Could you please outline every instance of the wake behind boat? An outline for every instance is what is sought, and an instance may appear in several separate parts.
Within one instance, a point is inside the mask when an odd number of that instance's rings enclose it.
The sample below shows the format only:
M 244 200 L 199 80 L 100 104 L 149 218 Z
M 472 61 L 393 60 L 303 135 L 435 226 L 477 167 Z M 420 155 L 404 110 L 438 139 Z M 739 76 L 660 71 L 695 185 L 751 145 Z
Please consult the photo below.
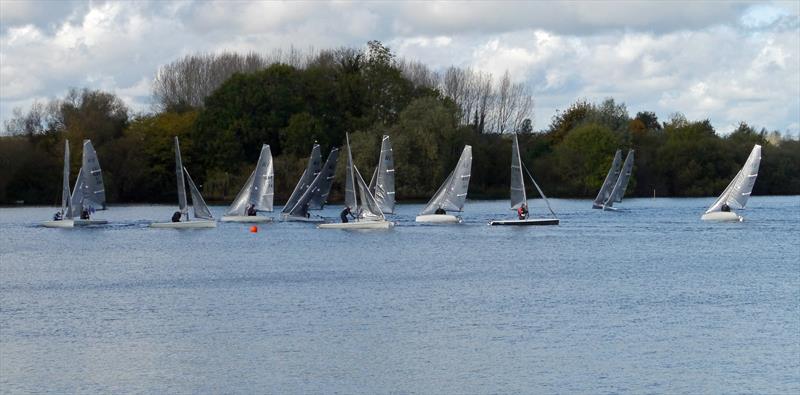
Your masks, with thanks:
M 226 213 L 221 219 L 222 222 L 255 223 L 271 222 L 273 217 L 260 216 L 256 214 L 259 212 L 271 212 L 273 209 L 274 187 L 274 167 L 271 152 L 269 145 L 263 144 L 261 152 L 256 167 L 253 171 L 242 189 L 237 195 L 233 202 Z
M 172 228 L 181 229 L 204 228 L 213 228 L 217 226 L 208 207 L 190 176 L 187 169 L 182 165 L 180 149 L 177 135 L 174 139 L 176 166 L 176 174 L 179 210 L 173 214 L 171 222 L 150 223 L 150 227 L 155 228 Z M 192 221 L 189 216 L 186 189 L 187 181 L 192 198 L 192 206 L 195 218 L 201 219 Z
M 529 171 L 525 169 L 540 196 L 544 201 L 553 218 L 540 218 L 536 219 L 528 218 L 528 206 L 524 180 L 522 171 L 524 166 L 520 156 L 518 139 L 516 133 L 513 134 L 512 149 L 511 174 L 510 197 L 511 209 L 517 211 L 518 215 L 518 219 L 499 220 L 493 220 L 488 223 L 493 226 L 512 225 L 518 226 L 535 225 L 558 225 L 559 221 L 549 204 L 547 198 Z
M 345 203 L 346 207 L 341 216 L 342 223 L 325 223 L 317 226 L 318 229 L 388 229 L 394 226 L 392 222 L 386 221 L 384 215 L 366 183 L 353 162 L 352 158 L 352 154 L 349 142 L 349 135 L 346 135 L 347 151 L 347 162 L 345 192 Z M 352 222 L 348 220 L 347 214 L 354 218 Z
M 42 226 L 52 228 L 68 228 L 101 225 L 107 224 L 108 221 L 100 219 L 91 219 L 90 215 L 97 210 L 105 210 L 106 204 L 104 184 L 98 158 L 90 140 L 84 140 L 83 147 L 82 165 L 79 171 L 72 194 L 70 194 L 69 181 L 70 170 L 69 165 L 70 159 L 69 142 L 65 139 L 64 164 L 62 186 L 62 206 L 51 221 L 43 221 Z M 80 219 L 73 219 L 78 215 Z
M 738 215 L 733 209 L 744 209 L 754 187 L 758 174 L 761 158 L 761 145 L 755 145 L 744 165 L 719 197 L 701 217 L 702 220 L 713 221 L 743 221 L 743 217 Z
M 465 203 L 471 174 L 472 152 L 472 146 L 466 145 L 454 169 L 449 175 L 425 207 L 415 219 L 415 222 L 435 224 L 445 224 L 462 223 L 461 217 L 450 214 L 447 214 L 447 210 L 461 212 Z

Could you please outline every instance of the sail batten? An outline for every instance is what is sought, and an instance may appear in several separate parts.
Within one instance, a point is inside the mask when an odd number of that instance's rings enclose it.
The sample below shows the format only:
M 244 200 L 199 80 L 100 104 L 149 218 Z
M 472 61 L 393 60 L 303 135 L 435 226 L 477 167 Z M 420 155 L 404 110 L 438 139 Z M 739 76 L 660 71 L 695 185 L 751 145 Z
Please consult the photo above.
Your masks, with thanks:
M 761 145 L 755 145 L 744 165 L 739 171 L 716 201 L 709 208 L 705 214 L 722 210 L 723 205 L 728 205 L 730 208 L 743 209 L 752 193 L 753 188 L 758 174 L 761 158 Z
M 471 175 L 472 149 L 471 145 L 466 145 L 453 171 L 448 176 L 425 207 L 420 213 L 420 215 L 425 215 L 434 214 L 439 208 L 449 211 L 462 211 L 466 200 Z

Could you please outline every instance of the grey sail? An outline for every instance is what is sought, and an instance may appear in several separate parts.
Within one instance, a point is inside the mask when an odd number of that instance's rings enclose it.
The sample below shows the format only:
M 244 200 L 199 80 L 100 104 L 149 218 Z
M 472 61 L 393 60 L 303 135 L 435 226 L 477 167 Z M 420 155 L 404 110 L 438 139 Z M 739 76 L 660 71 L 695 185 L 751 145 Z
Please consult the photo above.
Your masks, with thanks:
M 349 134 L 346 134 L 347 160 L 345 187 L 345 205 L 351 209 L 354 213 L 358 211 L 358 205 L 355 186 L 356 182 L 351 149 L 349 142 Z
M 320 171 L 321 163 L 321 158 L 320 147 L 318 144 L 314 144 L 311 155 L 310 155 L 307 167 L 295 187 L 283 209 L 282 213 L 288 214 L 313 181 Z
M 424 215 L 434 214 L 437 209 L 441 208 L 447 211 L 462 211 L 466 200 L 471 174 L 472 152 L 472 147 L 467 144 L 463 150 L 460 158 L 456 166 L 425 207 L 419 214 Z
M 242 216 L 246 215 L 246 210 L 248 203 L 249 205 L 250 196 L 255 177 L 255 171 L 253 171 L 248 178 L 244 186 L 237 195 L 233 202 L 229 207 L 225 214 L 227 216 Z
M 612 164 L 597 196 L 593 203 L 593 207 L 602 207 L 609 197 L 613 188 L 616 183 L 619 176 L 622 161 L 621 150 L 617 150 L 614 157 Z
M 180 212 L 188 218 L 188 206 L 185 185 L 184 172 L 182 163 L 181 156 L 179 141 L 177 135 L 174 138 L 175 153 L 176 163 L 176 174 L 177 184 L 178 200 Z
M 82 206 L 87 209 L 102 210 L 106 209 L 106 197 L 102 173 L 97 155 L 90 140 L 84 140 L 83 145 L 83 152 L 81 174 L 82 172 Z
M 62 215 L 66 218 L 72 218 L 71 209 L 71 198 L 69 182 L 70 170 L 70 157 L 69 144 L 68 140 L 65 140 L 64 162 L 62 186 L 62 198 L 61 211 Z
M 191 178 L 187 170 L 184 168 L 190 191 L 192 198 L 192 205 L 195 217 L 201 219 L 212 220 L 213 216 L 210 211 L 207 205 L 201 195 L 198 189 Z
M 310 196 L 308 201 L 309 209 L 321 210 L 326 204 L 332 185 L 338 160 L 339 148 L 332 148 L 321 171 L 319 173 L 312 184 L 309 188 Z
M 737 174 L 715 202 L 705 213 L 721 211 L 723 204 L 727 204 L 730 208 L 739 209 L 744 208 L 751 194 L 758 174 L 761 158 L 761 145 L 755 145 L 743 167 Z
M 80 216 L 81 213 L 84 208 L 83 202 L 84 200 L 84 196 L 85 184 L 84 186 L 83 167 L 79 171 L 72 193 L 70 197 L 69 211 L 67 217 L 72 218 L 76 216 Z
M 523 177 L 522 166 L 517 135 L 513 133 L 511 170 L 510 195 L 511 209 L 517 209 L 523 204 L 527 204 L 527 200 L 524 181 Z
M 307 217 L 309 209 L 316 207 L 320 209 L 326 204 L 327 198 L 334 175 L 338 156 L 338 149 L 334 147 L 329 155 L 323 168 L 303 195 L 297 202 L 288 212 L 289 215 L 295 217 Z
M 612 207 L 614 202 L 621 202 L 627 188 L 631 176 L 634 163 L 634 150 L 630 149 L 627 155 L 616 182 L 606 201 L 604 203 L 606 207 Z
M 374 182 L 370 183 L 369 188 L 373 193 L 375 198 L 383 213 L 393 213 L 395 204 L 395 174 L 392 148 L 389 136 L 384 134 L 381 145 L 381 150 L 378 165 L 373 177 Z
M 273 207 L 274 189 L 274 170 L 271 152 L 269 145 L 263 144 L 261 152 L 256 167 L 250 175 L 247 181 L 232 203 L 225 215 L 232 216 L 245 216 L 248 205 L 252 205 L 257 211 L 272 211 Z
M 367 220 L 384 220 L 384 216 L 378 203 L 370 191 L 367 183 L 365 182 L 357 168 L 353 165 L 353 170 L 355 174 L 356 180 L 358 187 L 358 194 L 360 198 L 361 208 L 355 212 L 357 212 L 360 219 Z

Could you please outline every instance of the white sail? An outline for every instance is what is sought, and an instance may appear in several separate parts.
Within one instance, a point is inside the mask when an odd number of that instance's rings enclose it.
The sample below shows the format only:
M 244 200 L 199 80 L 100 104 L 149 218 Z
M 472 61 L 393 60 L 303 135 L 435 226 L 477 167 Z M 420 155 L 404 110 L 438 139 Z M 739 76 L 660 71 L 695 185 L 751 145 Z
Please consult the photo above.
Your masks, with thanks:
M 252 205 L 257 211 L 272 211 L 273 207 L 274 189 L 274 171 L 271 151 L 269 145 L 263 144 L 261 152 L 256 167 L 250 175 L 247 181 L 232 203 L 225 215 L 232 216 L 246 216 L 247 206 Z
M 614 157 L 612 164 L 594 202 L 593 203 L 594 207 L 601 207 L 608 199 L 619 177 L 622 160 L 621 150 L 617 150 Z
M 358 185 L 358 194 L 360 198 L 361 208 L 357 211 L 359 219 L 376 221 L 380 220 L 384 220 L 384 216 L 379 205 L 369 189 L 369 187 L 363 179 L 357 168 L 353 165 L 353 170 L 357 179 L 356 181 Z
M 314 144 L 307 166 L 305 170 L 286 203 L 282 211 L 282 213 L 288 214 L 313 181 L 320 171 L 321 163 L 321 158 L 320 147 L 318 144 Z
M 67 214 L 67 218 L 72 218 L 76 216 L 80 216 L 84 208 L 83 204 L 84 196 L 84 187 L 83 168 L 81 168 L 78 173 L 72 193 L 70 197 L 69 211 Z
M 616 182 L 613 188 L 604 204 L 607 207 L 612 207 L 614 202 L 621 202 L 632 174 L 632 170 L 634 163 L 634 150 L 630 149 L 627 155 Z
M 743 167 L 738 173 L 716 201 L 706 212 L 706 214 L 713 212 L 721 211 L 723 204 L 727 204 L 731 209 L 743 209 L 745 206 L 752 192 L 757 177 L 761 159 L 761 145 L 755 145 Z
M 510 194 L 511 209 L 517 209 L 523 204 L 527 204 L 527 200 L 522 170 L 522 162 L 521 160 L 517 135 L 513 134 L 511 171 Z
M 345 187 L 345 205 L 351 209 L 354 213 L 358 211 L 358 205 L 355 186 L 356 182 L 355 179 L 354 164 L 353 164 L 351 148 L 349 142 L 349 134 L 346 134 L 347 160 Z
M 374 174 L 371 182 L 369 188 L 373 193 L 383 213 L 393 213 L 395 204 L 395 180 L 393 156 L 392 148 L 389 136 L 384 135 L 382 140 L 381 149 L 378 165 Z
M 72 218 L 71 200 L 69 183 L 70 169 L 70 157 L 69 144 L 68 140 L 65 140 L 64 162 L 62 186 L 62 199 L 61 212 L 64 217 L 69 219 Z
M 462 211 L 465 203 L 471 174 L 472 152 L 472 146 L 466 145 L 456 166 L 425 207 L 420 213 L 420 215 L 426 215 L 433 214 L 440 208 L 449 211 Z
M 190 191 L 192 198 L 192 205 L 195 217 L 201 219 L 212 220 L 213 216 L 195 184 L 194 183 L 188 171 L 184 168 Z
M 177 186 L 179 209 L 182 214 L 188 217 L 188 206 L 185 185 L 184 173 L 181 157 L 181 155 L 178 137 L 175 135 L 174 140 L 176 164 L 176 172 Z

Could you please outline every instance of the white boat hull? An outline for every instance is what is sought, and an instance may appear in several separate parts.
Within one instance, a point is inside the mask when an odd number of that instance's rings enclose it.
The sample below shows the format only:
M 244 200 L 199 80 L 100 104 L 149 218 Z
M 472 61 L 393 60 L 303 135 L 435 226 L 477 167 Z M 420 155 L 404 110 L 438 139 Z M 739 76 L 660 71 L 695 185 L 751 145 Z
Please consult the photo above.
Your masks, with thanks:
M 325 219 L 320 217 L 307 217 L 287 216 L 282 216 L 280 221 L 293 222 L 300 222 L 317 223 L 321 223 L 325 222 Z
M 739 216 L 739 215 L 732 211 L 727 212 L 720 211 L 716 212 L 713 212 L 705 214 L 701 217 L 702 220 L 707 221 L 727 221 L 734 222 L 743 221 L 743 217 Z
M 319 229 L 350 229 L 354 230 L 359 229 L 388 229 L 393 227 L 394 223 L 390 221 L 355 221 L 357 222 L 339 223 L 328 223 L 320 224 L 316 227 Z
M 457 216 L 446 214 L 430 214 L 426 215 L 420 215 L 416 217 L 415 221 L 421 223 L 446 224 L 461 223 L 462 219 Z
M 527 226 L 540 225 L 538 226 L 547 225 L 559 225 L 559 219 L 526 219 L 522 220 L 516 219 L 518 220 L 493 220 L 489 222 L 489 225 L 496 226 L 508 225 L 511 226 Z
M 264 223 L 273 221 L 273 217 L 259 216 L 224 216 L 219 220 L 222 222 L 250 223 Z
M 216 228 L 216 221 L 210 220 L 198 220 L 196 221 L 174 222 L 152 223 L 150 225 L 151 228 L 161 228 L 184 229 L 209 228 Z
M 108 220 L 91 220 L 75 219 L 71 220 L 45 221 L 41 224 L 45 227 L 52 228 L 63 228 L 84 227 L 102 225 L 108 224 Z

